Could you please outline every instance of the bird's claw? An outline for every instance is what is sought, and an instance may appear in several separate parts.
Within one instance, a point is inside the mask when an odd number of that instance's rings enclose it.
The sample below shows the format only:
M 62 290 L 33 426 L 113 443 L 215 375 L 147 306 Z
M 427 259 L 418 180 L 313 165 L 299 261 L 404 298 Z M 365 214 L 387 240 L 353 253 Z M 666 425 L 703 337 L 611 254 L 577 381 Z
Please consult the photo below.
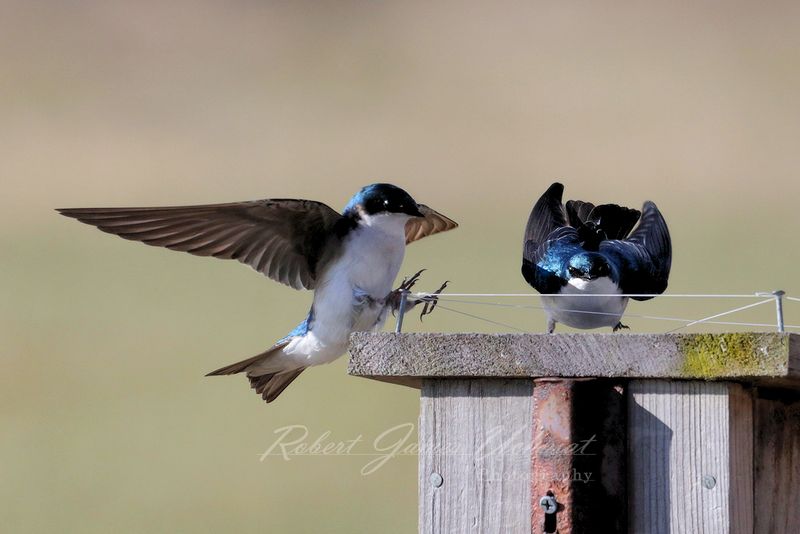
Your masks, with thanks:
M 405 277 L 400 285 L 396 291 L 398 292 L 403 291 L 409 291 L 416 283 L 422 274 L 426 269 L 423 268 L 416 272 L 413 276 L 409 277 Z
M 420 315 L 420 321 L 426 315 L 431 314 L 435 308 L 438 302 L 438 297 L 448 285 L 449 281 L 445 281 L 436 291 L 412 299 L 408 299 L 405 308 L 406 313 L 418 304 L 423 303 L 424 305 Z M 421 269 L 410 277 L 405 277 L 398 288 L 392 291 L 389 297 L 389 303 L 393 316 L 395 316 L 403 297 L 404 293 L 409 293 L 411 289 L 416 283 L 425 269 Z
M 450 281 L 445 281 L 437 290 L 432 293 L 420 298 L 420 301 L 425 303 L 422 310 L 420 314 L 420 321 L 425 315 L 429 315 L 435 308 L 438 303 L 438 297 L 447 286 Z
M 392 315 L 396 317 L 396 311 L 400 308 L 400 304 L 404 293 L 408 293 L 410 290 L 416 283 L 425 269 L 421 269 L 410 277 L 405 277 L 399 286 L 390 293 L 389 298 L 389 302 L 391 309 Z
M 625 325 L 620 322 L 618 322 L 613 328 L 613 332 L 617 332 L 618 330 L 625 329 L 629 329 L 629 326 Z

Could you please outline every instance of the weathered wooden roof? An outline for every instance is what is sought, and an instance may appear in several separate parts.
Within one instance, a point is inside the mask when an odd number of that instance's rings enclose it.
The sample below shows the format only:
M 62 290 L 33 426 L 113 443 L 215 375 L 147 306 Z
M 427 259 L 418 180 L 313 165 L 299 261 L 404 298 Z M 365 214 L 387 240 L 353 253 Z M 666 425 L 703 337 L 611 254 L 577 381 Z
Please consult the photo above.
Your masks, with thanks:
M 732 380 L 800 389 L 800 335 L 784 333 L 671 334 L 650 334 L 586 333 L 572 334 L 361 333 L 351 335 L 349 374 L 417 387 L 423 377 L 597 377 Z

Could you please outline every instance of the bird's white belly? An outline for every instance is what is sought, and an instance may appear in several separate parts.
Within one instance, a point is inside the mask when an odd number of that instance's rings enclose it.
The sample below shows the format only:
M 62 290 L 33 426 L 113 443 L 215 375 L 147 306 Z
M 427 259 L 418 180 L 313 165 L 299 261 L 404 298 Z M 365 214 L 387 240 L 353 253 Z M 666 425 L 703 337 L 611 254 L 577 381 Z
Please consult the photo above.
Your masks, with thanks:
M 607 326 L 615 326 L 619 323 L 627 305 L 628 298 L 616 296 L 601 296 L 621 294 L 621 290 L 609 278 L 605 277 L 590 281 L 578 279 L 572 279 L 561 291 L 560 295 L 588 295 L 586 296 L 560 296 L 556 297 L 543 295 L 542 299 L 545 310 L 549 318 L 557 322 L 576 328 L 589 329 Z
M 386 299 L 389 295 L 403 259 L 405 244 L 404 233 L 388 234 L 384 231 L 364 228 L 346 244 L 344 252 L 329 268 L 316 289 L 313 307 L 314 313 L 312 328 L 306 335 L 291 342 L 283 351 L 286 355 L 307 365 L 326 363 L 334 360 L 347 351 L 350 334 L 355 331 L 369 331 L 382 325 L 385 314 Z

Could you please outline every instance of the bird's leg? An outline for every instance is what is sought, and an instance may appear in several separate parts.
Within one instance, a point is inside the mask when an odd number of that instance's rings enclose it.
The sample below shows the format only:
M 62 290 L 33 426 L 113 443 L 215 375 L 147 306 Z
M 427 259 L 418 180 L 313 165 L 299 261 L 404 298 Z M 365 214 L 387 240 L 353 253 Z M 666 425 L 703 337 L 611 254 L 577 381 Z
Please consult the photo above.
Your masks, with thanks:
M 549 334 L 553 334 L 555 329 L 556 323 L 555 319 L 549 318 L 547 324 L 547 333 Z
M 618 322 L 613 328 L 613 332 L 617 332 L 618 330 L 625 329 L 629 329 L 629 327 L 628 326 L 623 324 L 620 322 Z

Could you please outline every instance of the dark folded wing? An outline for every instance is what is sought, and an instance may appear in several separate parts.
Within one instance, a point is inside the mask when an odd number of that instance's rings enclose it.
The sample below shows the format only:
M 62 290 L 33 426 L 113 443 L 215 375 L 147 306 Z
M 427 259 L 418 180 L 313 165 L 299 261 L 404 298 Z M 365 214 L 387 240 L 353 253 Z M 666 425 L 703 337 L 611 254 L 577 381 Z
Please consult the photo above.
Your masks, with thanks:
M 405 226 L 406 244 L 440 232 L 448 231 L 455 228 L 459 225 L 449 218 L 425 205 L 419 204 L 418 207 L 424 217 L 414 217 L 408 220 Z
M 626 240 L 611 240 L 602 242 L 599 251 L 612 259 L 620 268 L 620 287 L 624 293 L 635 294 L 660 294 L 666 289 L 671 265 L 671 240 L 665 220 L 654 203 L 649 201 L 644 204 L 639 224 Z M 651 297 L 633 297 L 637 300 L 646 300 Z
M 59 209 L 60 213 L 124 238 L 202 256 L 211 256 L 223 259 L 233 259 L 248 265 L 272 279 L 297 289 L 311 289 L 315 286 L 318 264 L 323 254 L 333 227 L 342 216 L 325 204 L 307 200 L 275 199 L 223 204 L 175 207 Z

